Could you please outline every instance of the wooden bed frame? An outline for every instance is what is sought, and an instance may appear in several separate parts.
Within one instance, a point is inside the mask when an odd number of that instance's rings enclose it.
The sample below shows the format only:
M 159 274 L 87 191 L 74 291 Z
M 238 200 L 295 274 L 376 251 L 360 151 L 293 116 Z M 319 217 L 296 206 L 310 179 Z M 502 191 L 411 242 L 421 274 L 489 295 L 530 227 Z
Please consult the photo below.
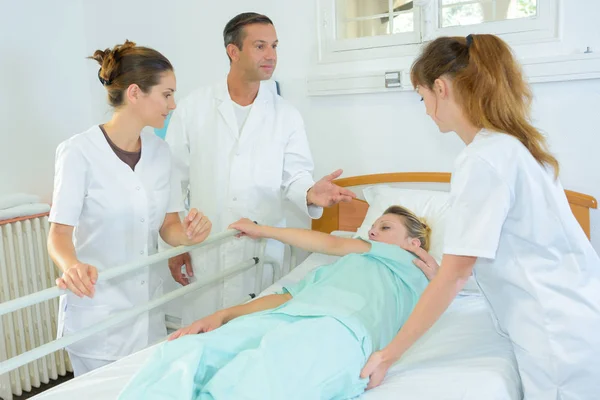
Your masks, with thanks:
M 314 220 L 312 224 L 313 230 L 329 233 L 336 230 L 350 231 L 354 232 L 360 227 L 367 213 L 368 205 L 364 200 L 356 199 L 349 203 L 341 203 L 333 207 L 324 209 L 323 216 L 318 220 Z M 392 173 L 367 175 L 345 178 L 334 181 L 338 186 L 347 187 L 388 183 L 450 183 L 451 174 L 436 172 L 413 172 L 411 173 Z M 586 234 L 590 239 L 590 209 L 597 209 L 597 202 L 594 197 L 581 193 L 565 190 L 566 195 L 574 215 Z

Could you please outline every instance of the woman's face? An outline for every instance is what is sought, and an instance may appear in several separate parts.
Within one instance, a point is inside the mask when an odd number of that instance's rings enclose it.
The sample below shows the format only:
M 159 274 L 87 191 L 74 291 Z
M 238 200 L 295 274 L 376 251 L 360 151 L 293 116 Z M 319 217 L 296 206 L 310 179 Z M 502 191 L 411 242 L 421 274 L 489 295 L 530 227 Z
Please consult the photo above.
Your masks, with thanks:
M 169 113 L 176 108 L 174 97 L 174 93 L 176 89 L 176 81 L 174 73 L 171 70 L 162 74 L 160 80 L 157 85 L 153 86 L 148 93 L 142 93 L 137 102 L 136 107 L 145 125 L 160 129 L 163 128 L 166 119 Z
M 425 105 L 427 115 L 429 115 L 436 124 L 442 133 L 446 133 L 454 130 L 453 125 L 456 105 L 451 98 L 450 93 L 450 82 L 445 79 L 441 78 L 435 81 L 432 90 L 422 85 L 417 85 L 416 90 L 421 97 Z

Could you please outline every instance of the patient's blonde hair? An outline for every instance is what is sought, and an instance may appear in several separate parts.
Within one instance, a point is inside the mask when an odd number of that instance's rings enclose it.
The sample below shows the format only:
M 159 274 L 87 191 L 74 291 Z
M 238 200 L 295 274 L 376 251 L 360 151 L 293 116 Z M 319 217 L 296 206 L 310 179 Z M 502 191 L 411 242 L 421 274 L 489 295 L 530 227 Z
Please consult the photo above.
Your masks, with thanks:
M 383 215 L 390 214 L 396 215 L 402 217 L 405 226 L 410 237 L 419 239 L 421 244 L 420 247 L 427 251 L 429 250 L 430 242 L 431 229 L 424 219 L 418 217 L 411 211 L 404 207 L 395 205 L 388 208 Z

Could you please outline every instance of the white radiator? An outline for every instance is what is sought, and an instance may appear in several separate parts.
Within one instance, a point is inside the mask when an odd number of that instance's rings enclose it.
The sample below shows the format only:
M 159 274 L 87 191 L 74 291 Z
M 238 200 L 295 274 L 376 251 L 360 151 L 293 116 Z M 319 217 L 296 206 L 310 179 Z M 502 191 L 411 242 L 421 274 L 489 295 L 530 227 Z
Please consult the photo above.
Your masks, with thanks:
M 0 222 L 0 303 L 54 286 L 58 271 L 49 257 L 46 245 L 49 227 L 47 214 L 43 214 Z M 49 342 L 56 338 L 58 299 L 54 299 L 13 312 L 0 318 L 0 362 Z M 0 399 L 11 400 L 13 395 L 17 395 L 63 376 L 72 371 L 66 352 L 61 350 L 22 367 L 0 377 Z

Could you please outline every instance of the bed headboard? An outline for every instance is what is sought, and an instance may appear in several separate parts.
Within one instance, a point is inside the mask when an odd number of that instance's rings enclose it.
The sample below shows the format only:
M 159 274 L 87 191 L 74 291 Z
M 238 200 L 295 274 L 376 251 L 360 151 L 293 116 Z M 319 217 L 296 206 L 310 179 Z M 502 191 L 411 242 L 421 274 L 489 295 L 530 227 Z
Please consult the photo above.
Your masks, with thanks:
M 329 233 L 336 230 L 355 231 L 359 228 L 367 212 L 368 205 L 364 200 L 356 199 L 349 203 L 341 203 L 333 207 L 324 209 L 323 216 L 318 220 L 314 220 L 312 224 L 313 230 Z M 409 173 L 391 173 L 367 175 L 339 179 L 333 182 L 340 186 L 347 187 L 388 183 L 450 183 L 451 174 L 436 172 L 411 172 Z M 597 201 L 593 196 L 567 190 L 565 192 L 572 211 L 588 238 L 590 237 L 590 209 L 597 209 Z

